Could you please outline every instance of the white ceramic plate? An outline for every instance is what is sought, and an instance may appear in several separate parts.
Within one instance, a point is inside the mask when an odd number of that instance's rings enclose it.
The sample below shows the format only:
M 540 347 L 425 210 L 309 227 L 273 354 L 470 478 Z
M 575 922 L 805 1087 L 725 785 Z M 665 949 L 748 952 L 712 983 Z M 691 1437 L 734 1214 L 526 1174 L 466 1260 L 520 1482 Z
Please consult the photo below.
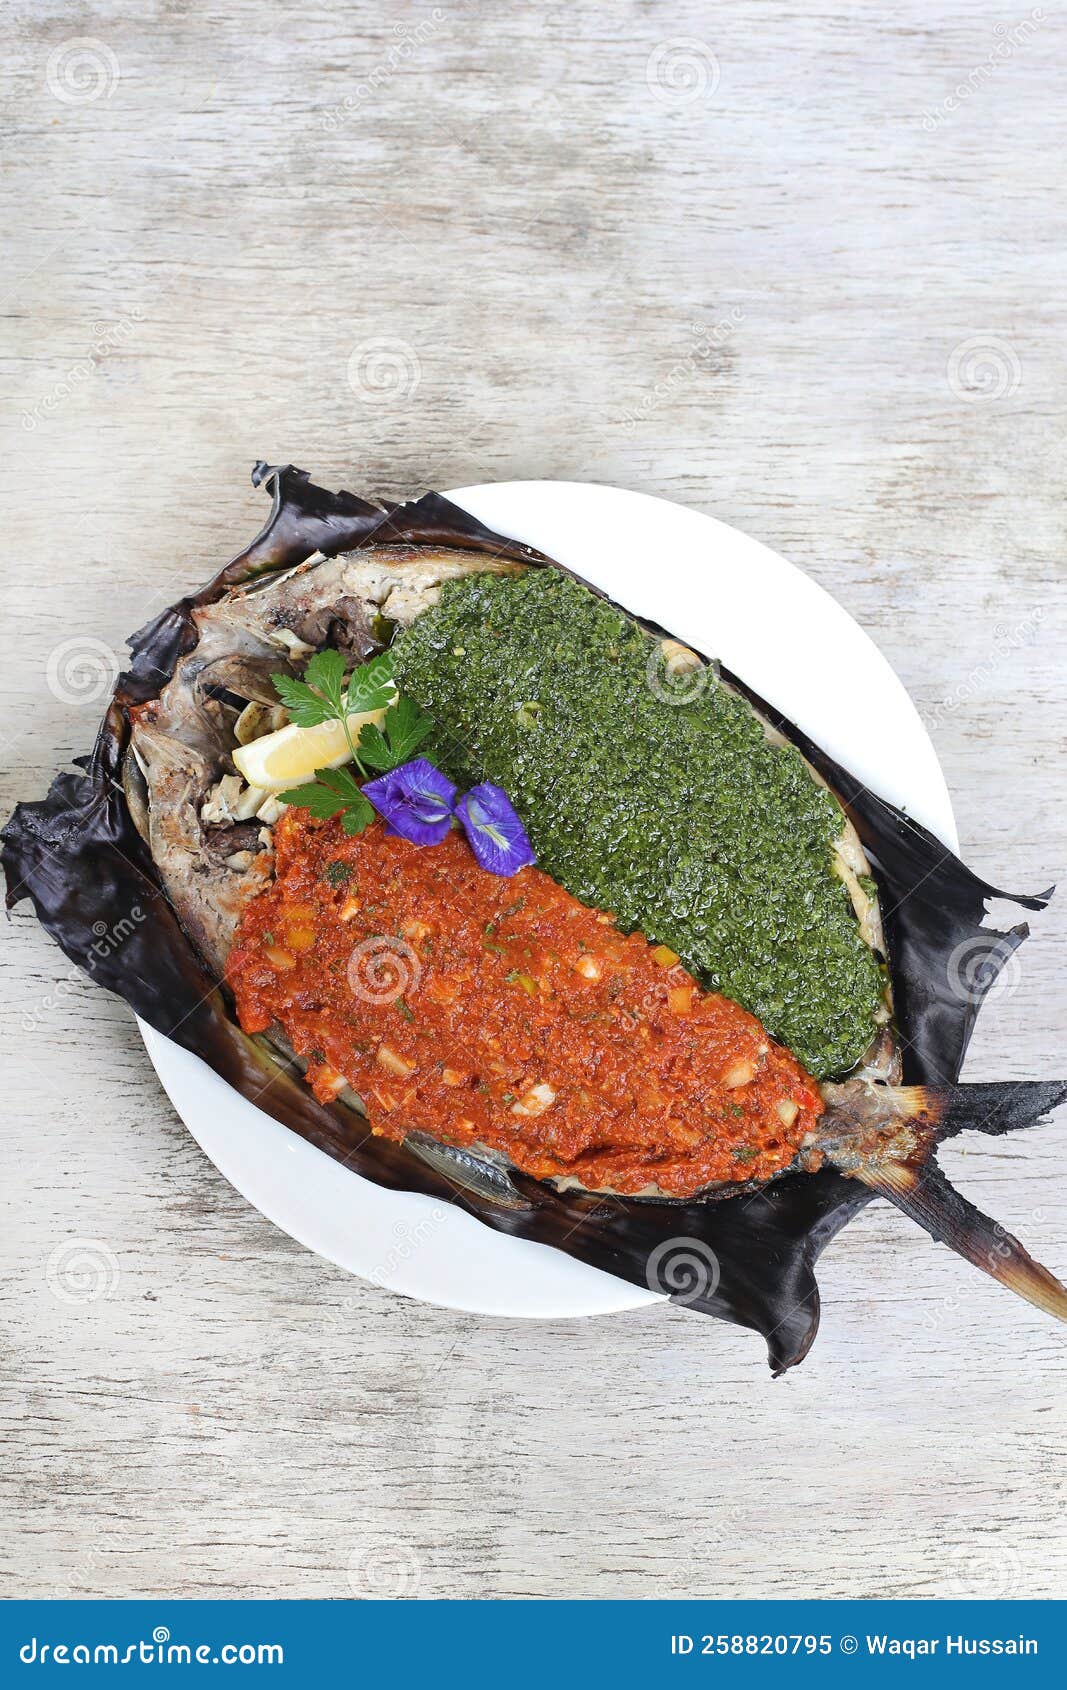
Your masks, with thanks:
M 483 522 L 573 567 L 636 614 L 645 615 L 724 663 L 880 794 L 902 806 L 955 850 L 957 839 L 950 800 L 932 745 L 904 688 L 871 640 L 821 588 L 765 546 L 721 522 L 650 496 L 611 487 L 561 482 L 515 482 L 463 488 L 448 495 Z M 197 1058 L 141 1024 L 146 1047 L 170 1099 L 202 1149 L 243 1196 L 297 1241 L 360 1277 L 424 1301 L 481 1314 L 548 1318 L 606 1313 L 659 1301 L 659 1297 L 540 1245 L 496 1233 L 457 1209 L 422 1196 L 384 1191 L 308 1145 L 235 1093 Z

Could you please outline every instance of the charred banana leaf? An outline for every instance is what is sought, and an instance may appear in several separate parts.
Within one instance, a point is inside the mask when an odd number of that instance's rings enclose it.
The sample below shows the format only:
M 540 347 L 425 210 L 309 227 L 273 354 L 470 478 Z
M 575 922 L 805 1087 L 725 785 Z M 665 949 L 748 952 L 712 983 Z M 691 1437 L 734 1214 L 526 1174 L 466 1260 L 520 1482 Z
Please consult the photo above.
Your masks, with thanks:
M 320 1106 L 292 1068 L 237 1027 L 223 989 L 183 929 L 164 893 L 139 814 L 136 772 L 130 769 L 131 712 L 157 696 L 198 640 L 196 612 L 237 587 L 296 568 L 310 558 L 380 546 L 453 547 L 535 567 L 547 562 L 535 552 L 488 530 L 437 494 L 391 509 L 317 487 L 298 469 L 257 464 L 252 479 L 274 495 L 270 517 L 258 537 L 197 594 L 180 601 L 132 637 L 130 669 L 121 676 L 91 756 L 56 778 L 46 799 L 19 805 L 2 834 L 8 907 L 26 897 L 67 956 L 158 1030 L 197 1054 L 236 1089 L 315 1146 L 377 1184 L 455 1202 L 498 1231 L 539 1241 L 697 1310 L 762 1332 L 775 1373 L 803 1360 L 818 1328 L 819 1302 L 813 1267 L 826 1244 L 876 1193 L 885 1196 L 929 1231 L 1011 1288 L 1061 1318 L 1066 1308 L 1064 1288 L 1013 1239 L 954 1192 L 935 1162 L 936 1143 L 959 1130 L 1009 1131 L 1041 1119 L 1064 1095 L 1061 1086 L 955 1087 L 981 999 L 1029 930 L 1022 920 L 1003 931 L 983 925 L 993 898 L 1039 912 L 1050 897 L 1005 895 L 974 876 L 935 837 L 872 793 L 736 677 L 723 673 L 824 778 L 844 806 L 879 883 L 905 1087 L 915 1088 L 903 1136 L 883 1135 L 857 1155 L 854 1141 L 823 1144 L 824 1167 L 713 1203 L 626 1200 L 555 1188 L 428 1141 L 399 1145 L 370 1135 L 362 1118 L 342 1103 Z M 965 956 L 970 990 L 958 990 L 959 957 Z M 120 940 L 100 945 L 101 925 Z

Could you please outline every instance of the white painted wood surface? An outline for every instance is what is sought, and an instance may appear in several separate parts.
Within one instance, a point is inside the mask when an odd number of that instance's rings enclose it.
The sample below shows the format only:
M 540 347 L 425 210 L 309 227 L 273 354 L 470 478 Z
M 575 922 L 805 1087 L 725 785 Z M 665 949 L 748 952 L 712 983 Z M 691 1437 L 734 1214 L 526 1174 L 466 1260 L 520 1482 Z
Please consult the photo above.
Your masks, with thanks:
M 933 724 L 971 863 L 1008 886 L 1043 887 L 1064 867 L 1064 392 L 1063 16 L 977 0 L 806 7 L 750 1 L 515 6 L 487 0 L 400 9 L 337 1 L 220 0 L 212 6 L 12 3 L 4 8 L 9 111 L 4 172 L 4 804 L 42 793 L 53 769 L 87 745 L 100 700 L 70 657 L 119 651 L 123 635 L 243 543 L 264 513 L 246 481 L 252 459 L 296 460 L 327 482 L 387 495 L 512 476 L 587 478 L 637 487 L 704 508 L 777 546 L 830 588 L 880 642 Z M 806 1365 L 772 1384 L 756 1338 L 674 1309 L 534 1328 L 423 1309 L 348 1278 L 273 1231 L 207 1164 L 162 1097 L 126 1011 L 69 974 L 22 906 L 0 946 L 5 1008 L 1 1564 L 9 1595 L 1064 1595 L 1064 1336 L 878 1204 L 824 1258 L 824 1330 Z M 1067 906 L 1060 900 L 979 1031 L 970 1076 L 1049 1077 L 1063 1073 Z M 1022 1143 L 980 1144 L 950 1157 L 971 1194 L 1067 1273 L 1064 1118 Z M 88 1239 L 103 1294 L 87 1302 L 62 1250 Z

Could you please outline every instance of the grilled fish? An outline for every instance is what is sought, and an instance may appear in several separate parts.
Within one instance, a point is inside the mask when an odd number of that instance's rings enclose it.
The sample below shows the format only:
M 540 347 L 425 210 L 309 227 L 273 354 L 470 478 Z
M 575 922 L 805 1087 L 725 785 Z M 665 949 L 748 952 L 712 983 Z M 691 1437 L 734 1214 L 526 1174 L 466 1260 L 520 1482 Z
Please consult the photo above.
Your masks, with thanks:
M 401 675 L 415 673 L 403 654 L 406 634 L 418 641 L 445 593 L 474 577 L 520 583 L 531 574 L 522 563 L 447 547 L 383 545 L 333 557 L 314 556 L 290 571 L 236 589 L 194 612 L 198 640 L 157 698 L 135 710 L 125 777 L 128 802 L 183 926 L 220 978 L 227 971 L 240 923 L 259 896 L 275 897 L 276 828 L 285 810 L 271 793 L 243 788 L 231 758 L 242 732 L 273 730 L 278 701 L 270 676 L 281 669 L 298 676 L 315 650 L 332 645 L 358 662 L 390 640 L 399 642 Z M 781 859 L 781 879 L 834 880 L 879 982 L 865 1048 L 846 1074 L 812 1079 L 745 1008 L 728 1005 L 756 1034 L 763 1061 L 792 1063 L 800 1078 L 794 1117 L 778 1116 L 773 1148 L 762 1142 L 750 1168 L 738 1163 L 725 1176 L 693 1183 L 606 1174 L 526 1160 L 527 1171 L 569 1187 L 645 1200 L 718 1199 L 827 1164 L 883 1195 L 969 1260 L 1040 1307 L 1067 1318 L 1067 1293 L 1014 1239 L 953 1191 L 937 1167 L 933 1150 L 939 1139 L 965 1129 L 999 1133 L 1033 1123 L 1054 1108 L 1065 1092 L 1061 1086 L 903 1087 L 876 884 L 855 830 L 814 769 L 790 746 L 789 779 L 807 781 L 820 800 L 834 805 L 824 861 Z M 389 1122 L 388 1133 L 423 1147 L 435 1141 L 437 1161 L 461 1185 L 501 1191 L 500 1149 L 475 1133 L 450 1144 L 444 1116 L 406 1120 L 402 1111 Z M 700 660 L 682 646 L 641 633 L 653 664 L 666 667 L 670 684 Z M 346 1100 L 364 1108 L 341 1064 L 311 1064 L 320 1097 L 339 1079 Z M 749 701 L 729 688 L 731 710 L 751 716 L 762 744 L 777 751 L 781 738 Z M 677 963 L 701 1003 L 725 1002 L 720 993 L 702 994 L 694 958 L 678 952 Z M 459 762 L 486 753 L 451 732 L 449 741 Z M 658 940 L 656 909 L 635 910 L 643 929 Z M 374 1018 L 374 1007 L 353 1002 L 353 1024 Z M 398 1076 L 383 1074 L 378 1087 L 388 1095 Z M 718 1148 L 731 1143 L 718 1118 Z M 641 1064 L 637 1039 L 630 1041 L 634 1065 Z M 488 755 L 489 773 L 502 772 Z
M 27 894 L 69 956 L 310 1141 L 390 1187 L 439 1192 L 442 1179 L 491 1225 L 543 1240 L 641 1283 L 676 1224 L 709 1237 L 732 1271 L 718 1288 L 685 1301 L 765 1331 L 776 1369 L 801 1359 L 818 1323 L 813 1257 L 857 1205 L 844 1181 L 814 1178 L 820 1165 L 886 1197 L 982 1270 L 1062 1319 L 1067 1292 L 1019 1243 L 959 1196 L 936 1167 L 936 1144 L 959 1131 L 1008 1132 L 1042 1118 L 1065 1094 L 1061 1085 L 906 1086 L 897 1018 L 907 1027 L 911 1072 L 956 1071 L 982 990 L 964 1006 L 935 973 L 963 934 L 986 983 L 1027 930 L 998 935 L 979 925 L 988 888 L 746 690 L 675 640 L 629 619 L 543 558 L 484 529 L 436 495 L 392 511 L 311 486 L 302 472 L 257 466 L 253 479 L 275 487 L 275 510 L 259 538 L 209 585 L 140 632 L 84 775 L 60 774 L 44 802 L 20 805 L 2 833 L 9 905 Z M 462 779 L 478 772 L 507 786 L 537 846 L 542 869 L 522 873 L 583 932 L 591 953 L 543 1003 L 553 972 L 516 956 L 496 989 L 516 994 L 526 1040 L 547 1026 L 546 1073 L 477 1074 L 493 1107 L 430 1111 L 410 1083 L 408 1033 L 431 999 L 398 1009 L 342 999 L 369 1066 L 273 1005 L 249 999 L 248 946 L 263 913 L 331 842 L 328 829 L 306 833 L 274 791 L 249 784 L 234 760 L 286 722 L 271 675 L 300 676 L 313 653 L 331 647 L 354 664 L 392 644 L 401 683 L 439 722 L 433 755 Z M 583 1088 L 555 1034 L 578 1029 L 593 1068 L 617 1065 L 615 1105 L 597 1082 L 585 1086 L 603 1133 L 579 1141 L 548 1143 L 559 1087 Z M 363 942 L 387 938 L 328 881 L 331 902 L 311 919 L 312 944 L 358 918 Z M 658 1054 L 642 1078 L 642 1033 L 620 1040 L 597 997 L 602 981 L 620 981 L 612 1006 L 644 1023 Z M 419 914 L 397 910 L 400 938 L 423 971 L 419 994 L 443 973 L 425 954 Z M 453 985 L 481 1014 L 499 953 L 489 949 L 484 980 Z M 604 731 L 592 737 L 576 716 L 585 688 L 601 700 Z M 264 1030 L 242 1035 L 218 990 L 228 971 L 248 1024 Z M 780 822 L 771 852 L 751 853 L 761 806 Z M 884 923 L 876 879 L 846 804 L 894 894 Z M 642 826 L 656 843 L 637 876 L 624 875 Z M 674 786 L 648 780 L 661 744 L 672 748 Z M 576 666 L 560 656 L 577 629 L 597 637 Z M 369 1157 L 351 1109 L 369 1109 L 379 1148 Z M 469 1081 L 461 1040 L 440 1068 Z M 300 973 L 299 918 L 289 943 L 273 937 Z M 458 841 L 419 853 L 423 873 L 439 851 L 463 851 Z M 290 1079 L 294 1064 L 333 1108 Z M 676 775 L 687 742 L 691 750 L 688 785 Z M 583 777 L 598 800 L 594 819 L 583 802 Z M 108 919 L 122 943 L 98 944 Z M 488 1060 L 519 1061 L 520 1043 Z M 1038 910 L 1048 896 L 1015 901 Z

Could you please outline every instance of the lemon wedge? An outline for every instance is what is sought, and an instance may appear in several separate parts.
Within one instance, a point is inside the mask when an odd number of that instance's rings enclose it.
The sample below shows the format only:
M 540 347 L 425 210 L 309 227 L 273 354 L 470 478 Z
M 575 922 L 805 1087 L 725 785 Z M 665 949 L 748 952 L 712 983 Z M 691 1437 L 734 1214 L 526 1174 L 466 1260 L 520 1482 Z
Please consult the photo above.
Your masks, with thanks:
M 339 766 L 350 760 L 351 755 L 342 722 L 332 721 L 308 727 L 291 724 L 236 748 L 232 753 L 235 766 L 248 784 L 274 792 L 310 781 L 318 769 Z M 356 744 L 362 726 L 367 723 L 380 724 L 386 714 L 384 709 L 350 715 L 347 720 L 349 733 Z

